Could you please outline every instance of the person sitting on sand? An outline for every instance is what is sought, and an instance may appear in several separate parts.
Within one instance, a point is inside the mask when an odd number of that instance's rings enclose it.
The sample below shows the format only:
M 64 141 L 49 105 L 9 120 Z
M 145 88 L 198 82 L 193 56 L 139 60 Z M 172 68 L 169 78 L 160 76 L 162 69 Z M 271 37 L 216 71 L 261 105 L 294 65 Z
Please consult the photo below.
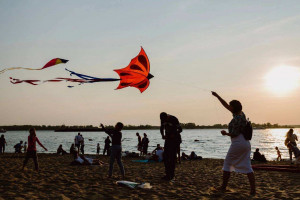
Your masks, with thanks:
M 79 155 L 79 153 L 80 152 L 76 151 L 74 153 L 74 161 L 71 162 L 71 165 L 98 165 L 102 166 L 104 163 L 98 159 L 95 159 L 89 158 L 83 155 Z
M 281 161 L 282 160 L 281 155 L 281 153 L 278 147 L 276 145 L 275 149 L 277 150 L 277 155 L 278 155 L 276 160 L 279 161 Z
M 226 191 L 227 186 L 230 176 L 230 172 L 235 171 L 241 173 L 247 174 L 251 188 L 250 192 L 251 196 L 256 194 L 255 182 L 255 178 L 253 170 L 251 164 L 250 156 L 251 152 L 251 146 L 250 141 L 245 139 L 243 133 L 247 123 L 246 117 L 242 110 L 242 104 L 237 100 L 232 100 L 229 104 L 223 99 L 215 92 L 212 92 L 212 95 L 216 97 L 225 108 L 232 113 L 233 117 L 231 121 L 228 126 L 228 133 L 224 130 L 221 131 L 221 135 L 228 136 L 231 138 L 231 144 L 224 161 L 223 170 L 223 183 L 219 190 Z
M 259 151 L 259 147 L 258 149 L 257 147 L 256 152 L 254 152 L 253 159 L 255 161 L 263 162 L 267 162 L 267 161 L 264 155 L 262 155 Z
M 110 152 L 110 158 L 109 173 L 108 177 L 111 178 L 112 176 L 113 169 L 113 165 L 116 158 L 118 164 L 123 178 L 125 177 L 125 173 L 122 161 L 122 148 L 121 144 L 122 134 L 121 130 L 123 129 L 123 124 L 120 122 L 118 122 L 113 130 L 106 130 L 102 123 L 100 125 L 105 132 L 106 133 L 112 138 L 112 144 Z
M 15 153 L 22 153 L 22 151 L 21 151 L 23 147 L 22 143 L 23 145 L 23 141 L 21 141 L 14 146 L 15 149 Z
M 197 156 L 195 152 L 193 151 L 192 151 L 189 157 L 191 161 L 192 160 L 202 160 L 202 157 L 201 156 Z
M 73 155 L 74 155 L 75 150 L 76 151 L 74 143 L 73 142 L 70 148 L 70 154 Z
M 38 161 L 36 145 L 36 141 L 45 151 L 48 151 L 41 143 L 36 135 L 36 130 L 34 128 L 30 128 L 29 133 L 30 133 L 28 137 L 28 147 L 27 151 L 23 165 L 23 169 L 22 167 L 23 171 L 25 167 L 29 159 L 29 158 L 33 158 L 35 166 L 35 170 L 38 171 L 39 171 Z
M 291 142 L 290 141 L 287 145 L 288 148 L 293 152 L 296 159 L 296 165 L 299 166 L 300 166 L 300 150 L 296 147 L 298 146 L 296 146 Z
M 190 159 L 188 155 L 183 152 L 182 151 L 181 159 L 184 160 L 189 160 Z
M 62 144 L 61 146 L 60 144 L 57 150 L 57 154 L 59 155 L 60 154 L 64 155 L 68 153 L 62 148 Z
M 157 144 L 157 147 L 153 150 L 152 155 L 151 161 L 152 160 L 156 160 L 154 161 L 162 162 L 163 160 L 163 155 L 164 151 L 162 147 L 161 148 L 160 144 Z

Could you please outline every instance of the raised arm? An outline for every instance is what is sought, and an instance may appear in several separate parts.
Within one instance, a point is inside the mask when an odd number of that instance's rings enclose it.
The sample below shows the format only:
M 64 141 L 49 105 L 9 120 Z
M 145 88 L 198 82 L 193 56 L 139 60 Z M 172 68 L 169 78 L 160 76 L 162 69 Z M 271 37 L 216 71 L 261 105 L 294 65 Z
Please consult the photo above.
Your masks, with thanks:
M 232 107 L 223 99 L 215 92 L 212 91 L 212 95 L 218 98 L 218 99 L 225 108 L 231 112 L 233 112 Z
M 109 132 L 104 126 L 102 123 L 100 124 L 101 128 L 105 131 L 103 132 L 107 133 L 111 138 L 112 136 Z
M 44 148 L 45 151 L 48 151 L 47 148 L 44 147 L 42 143 L 41 145 L 41 143 L 37 137 L 36 136 L 36 140 L 39 145 L 43 148 Z

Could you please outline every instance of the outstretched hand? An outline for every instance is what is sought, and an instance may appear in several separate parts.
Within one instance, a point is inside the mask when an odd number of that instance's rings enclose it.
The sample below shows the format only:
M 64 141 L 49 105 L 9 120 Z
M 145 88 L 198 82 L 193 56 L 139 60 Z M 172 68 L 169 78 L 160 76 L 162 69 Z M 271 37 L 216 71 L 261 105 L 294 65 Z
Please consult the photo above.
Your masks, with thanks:
M 218 97 L 219 96 L 216 92 L 212 91 L 211 91 L 213 96 Z

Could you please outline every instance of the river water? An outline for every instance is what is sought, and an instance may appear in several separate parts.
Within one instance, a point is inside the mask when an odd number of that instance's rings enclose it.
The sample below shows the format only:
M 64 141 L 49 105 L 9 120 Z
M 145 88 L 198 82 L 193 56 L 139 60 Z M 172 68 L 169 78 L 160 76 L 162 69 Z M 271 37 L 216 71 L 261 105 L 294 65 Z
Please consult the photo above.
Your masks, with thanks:
M 190 154 L 191 151 L 195 151 L 197 155 L 207 158 L 225 158 L 227 152 L 230 145 L 230 137 L 220 135 L 220 130 L 216 129 L 198 129 L 188 130 L 184 129 L 182 133 L 182 138 L 181 151 Z M 286 159 L 289 157 L 287 149 L 284 145 L 285 135 L 288 129 L 267 129 L 263 130 L 254 130 L 253 137 L 251 141 L 252 148 L 252 152 L 254 152 L 256 148 L 259 148 L 261 153 L 265 155 L 268 160 L 274 160 L 277 156 L 275 146 L 278 146 L 282 154 L 282 158 Z M 65 132 L 43 131 L 37 131 L 37 136 L 42 143 L 47 148 L 49 153 L 54 153 L 59 145 L 62 144 L 64 149 L 68 152 L 71 145 L 74 141 L 74 138 L 77 132 Z M 123 130 L 123 151 L 137 152 L 137 141 L 136 132 L 140 132 L 141 137 L 143 133 L 147 133 L 148 137 L 150 141 L 148 151 L 151 151 L 159 144 L 163 145 L 164 142 L 161 138 L 159 130 Z M 103 132 L 82 132 L 82 134 L 85 139 L 85 153 L 90 154 L 95 154 L 97 143 L 100 143 L 102 152 L 104 145 L 104 141 L 107 135 Z M 27 141 L 28 131 L 9 131 L 4 134 L 8 145 L 6 147 L 6 152 L 14 152 L 13 146 L 21 140 Z M 41 148 L 37 144 L 38 152 L 42 153 L 46 152 Z M 299 129 L 295 129 L 295 133 L 299 136 Z M 200 140 L 196 142 L 195 140 Z

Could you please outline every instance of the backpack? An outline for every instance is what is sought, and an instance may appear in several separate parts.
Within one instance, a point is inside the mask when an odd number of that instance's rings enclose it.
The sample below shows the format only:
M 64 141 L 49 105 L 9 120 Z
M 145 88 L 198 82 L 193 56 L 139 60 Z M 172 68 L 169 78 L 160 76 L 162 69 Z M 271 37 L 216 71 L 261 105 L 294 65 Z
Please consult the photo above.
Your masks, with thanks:
M 250 120 L 249 122 L 249 118 L 246 122 L 246 126 L 244 128 L 243 135 L 246 140 L 251 140 L 252 138 L 253 132 L 253 128 L 251 122 Z

